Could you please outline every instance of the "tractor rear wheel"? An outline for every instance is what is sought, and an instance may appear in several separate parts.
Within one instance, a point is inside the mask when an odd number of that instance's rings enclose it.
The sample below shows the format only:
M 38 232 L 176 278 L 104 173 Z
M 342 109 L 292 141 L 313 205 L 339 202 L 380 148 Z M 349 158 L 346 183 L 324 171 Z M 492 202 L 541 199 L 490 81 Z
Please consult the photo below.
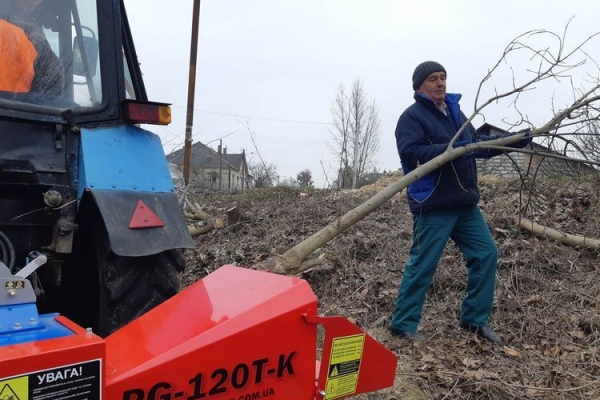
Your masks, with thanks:
M 179 250 L 169 250 L 153 255 L 138 257 L 126 257 L 117 255 L 111 251 L 107 232 L 101 217 L 98 213 L 92 220 L 86 220 L 80 226 L 78 238 L 76 238 L 74 258 L 67 267 L 63 277 L 67 293 L 72 293 L 69 304 L 65 304 L 67 311 L 65 315 L 84 327 L 92 327 L 93 331 L 100 336 L 104 337 L 130 322 L 176 294 L 180 290 L 179 274 L 185 267 L 185 262 Z

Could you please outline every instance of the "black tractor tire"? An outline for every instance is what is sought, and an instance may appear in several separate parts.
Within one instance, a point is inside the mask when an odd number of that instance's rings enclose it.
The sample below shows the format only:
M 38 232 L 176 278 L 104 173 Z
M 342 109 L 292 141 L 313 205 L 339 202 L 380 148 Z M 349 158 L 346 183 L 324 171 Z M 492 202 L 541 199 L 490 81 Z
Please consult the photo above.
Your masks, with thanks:
M 105 337 L 163 302 L 180 291 L 179 273 L 185 269 L 185 261 L 179 250 L 175 249 L 148 256 L 136 257 L 126 257 L 117 255 L 111 251 L 107 232 L 100 215 L 96 214 L 93 218 L 86 218 L 80 226 L 79 234 L 74 244 L 75 248 L 72 259 L 67 265 L 63 274 L 63 281 L 66 287 L 66 292 L 71 294 L 64 308 L 67 317 L 85 328 L 90 327 L 98 336 Z

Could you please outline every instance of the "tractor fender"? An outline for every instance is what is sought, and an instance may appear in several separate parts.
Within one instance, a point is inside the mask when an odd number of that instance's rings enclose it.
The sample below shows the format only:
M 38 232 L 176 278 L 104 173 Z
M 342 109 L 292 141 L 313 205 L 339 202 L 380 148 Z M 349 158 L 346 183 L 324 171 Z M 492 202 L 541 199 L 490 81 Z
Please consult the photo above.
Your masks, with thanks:
M 168 250 L 182 248 L 194 248 L 195 244 L 190 235 L 180 206 L 175 195 L 171 193 L 154 193 L 126 191 L 89 189 L 89 191 L 105 224 L 111 249 L 116 255 L 134 257 L 152 255 Z M 143 220 L 141 227 L 131 227 L 136 221 L 137 215 L 145 216 L 139 213 L 141 207 L 154 218 L 161 223 L 156 226 L 143 226 Z
M 156 134 L 132 125 L 120 125 L 93 129 L 81 128 L 79 163 L 75 172 L 78 183 L 78 199 L 88 201 L 87 196 L 94 200 L 105 224 L 112 252 L 120 256 L 145 256 L 176 248 L 191 248 L 195 247 L 186 225 L 182 209 L 177 200 L 175 190 L 160 139 Z

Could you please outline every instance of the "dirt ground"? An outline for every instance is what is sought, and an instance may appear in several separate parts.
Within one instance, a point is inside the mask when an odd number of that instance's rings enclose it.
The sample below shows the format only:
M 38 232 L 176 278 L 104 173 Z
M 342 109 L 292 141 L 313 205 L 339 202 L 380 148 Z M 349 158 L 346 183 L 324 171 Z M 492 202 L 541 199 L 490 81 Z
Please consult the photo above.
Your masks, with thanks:
M 420 327 L 427 339 L 419 343 L 391 336 L 388 331 L 389 319 L 411 243 L 412 220 L 404 193 L 398 194 L 374 212 L 323 247 L 327 255 L 324 264 L 300 275 L 308 281 L 319 299 L 321 314 L 345 316 L 398 355 L 397 381 L 393 388 L 358 397 L 368 399 L 600 399 L 600 269 L 599 250 L 577 248 L 532 235 L 516 226 L 513 217 L 520 215 L 565 233 L 600 239 L 600 180 L 537 180 L 532 196 L 518 180 L 481 178 L 481 207 L 499 248 L 496 298 L 491 324 L 504 340 L 504 345 L 497 347 L 458 328 L 458 315 L 465 288 L 466 271 L 460 254 L 452 243 L 447 246 L 429 292 Z M 189 285 L 224 264 L 251 267 L 261 260 L 284 252 L 367 199 L 394 177 L 393 173 L 374 186 L 346 192 L 311 190 L 302 195 L 300 190 L 285 188 L 259 189 L 237 194 L 192 196 L 207 214 L 224 218 L 227 209 L 237 205 L 242 214 L 241 222 L 196 237 L 197 248 L 186 252 L 188 267 L 182 275 L 183 285 Z

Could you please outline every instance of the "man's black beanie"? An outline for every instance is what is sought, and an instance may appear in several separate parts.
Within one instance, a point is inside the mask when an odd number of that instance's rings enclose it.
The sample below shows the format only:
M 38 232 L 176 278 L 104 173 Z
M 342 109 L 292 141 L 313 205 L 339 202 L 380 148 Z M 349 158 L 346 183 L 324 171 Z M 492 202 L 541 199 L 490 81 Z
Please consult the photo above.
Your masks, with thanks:
M 414 72 L 412 77 L 413 87 L 414 90 L 417 90 L 429 75 L 435 72 L 442 72 L 446 73 L 446 71 L 442 65 L 434 61 L 425 61 L 417 66 Z

